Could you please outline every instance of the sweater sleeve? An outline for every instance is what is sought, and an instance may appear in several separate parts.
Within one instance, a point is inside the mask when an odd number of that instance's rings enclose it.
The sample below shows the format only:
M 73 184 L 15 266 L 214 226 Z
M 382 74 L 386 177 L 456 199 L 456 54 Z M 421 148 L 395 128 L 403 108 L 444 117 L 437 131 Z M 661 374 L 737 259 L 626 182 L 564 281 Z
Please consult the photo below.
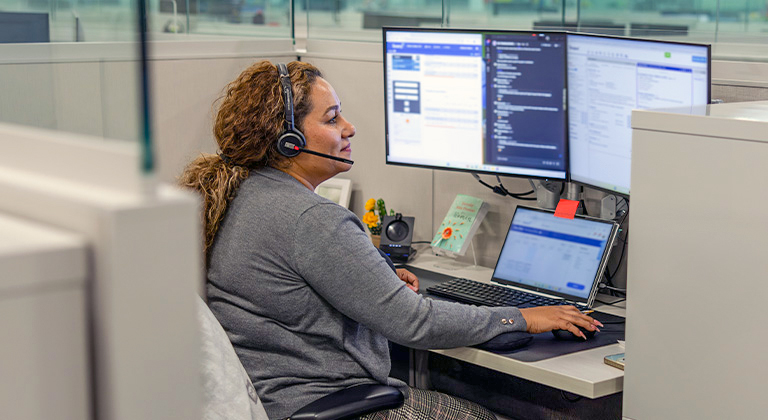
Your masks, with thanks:
M 414 348 L 447 348 L 479 344 L 505 332 L 526 330 L 526 323 L 519 310 L 512 307 L 493 308 L 473 306 L 425 298 L 409 289 L 390 268 L 366 235 L 362 224 L 353 213 L 332 204 L 319 204 L 308 209 L 297 219 L 293 248 L 293 259 L 296 269 L 312 288 L 340 313 L 383 335 L 391 341 Z

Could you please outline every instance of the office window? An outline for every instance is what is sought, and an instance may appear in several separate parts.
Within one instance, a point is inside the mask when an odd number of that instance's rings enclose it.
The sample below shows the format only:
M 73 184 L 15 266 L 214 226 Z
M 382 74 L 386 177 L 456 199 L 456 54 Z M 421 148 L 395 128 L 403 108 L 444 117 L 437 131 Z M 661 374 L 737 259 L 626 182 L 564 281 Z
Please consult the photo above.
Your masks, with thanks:
M 296 23 L 307 26 L 306 34 L 310 38 L 367 41 L 380 41 L 380 26 L 444 27 L 448 28 L 522 30 L 567 30 L 601 34 L 710 43 L 724 42 L 751 43 L 764 43 L 768 24 L 768 5 L 764 2 L 745 0 L 728 1 L 704 0 L 693 2 L 689 0 L 640 0 L 629 2 L 618 2 L 611 0 L 599 0 L 576 2 L 563 2 L 559 0 L 387 0 L 308 0 L 307 20 Z

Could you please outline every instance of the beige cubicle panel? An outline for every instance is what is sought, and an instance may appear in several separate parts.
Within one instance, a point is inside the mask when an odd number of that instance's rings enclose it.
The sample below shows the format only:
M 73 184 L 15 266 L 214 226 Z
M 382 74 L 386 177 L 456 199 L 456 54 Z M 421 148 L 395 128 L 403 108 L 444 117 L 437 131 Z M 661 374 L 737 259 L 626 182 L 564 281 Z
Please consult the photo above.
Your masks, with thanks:
M 623 415 L 629 419 L 764 418 L 768 410 L 768 401 L 765 397 L 765 381 L 768 371 L 765 298 L 768 294 L 768 224 L 765 220 L 765 210 L 768 206 L 768 164 L 768 102 L 748 102 L 665 110 L 634 111 L 632 117 L 633 134 L 631 208 L 629 243 L 626 354 Z
M 87 243 L 82 236 L 0 213 L 0 342 L 0 418 L 38 420 L 54 418 L 63 419 L 87 419 L 91 417 L 90 377 L 86 307 L 87 297 Z
M 200 349 L 194 304 L 202 284 L 202 263 L 198 203 L 193 195 L 156 184 L 139 173 L 139 145 L 0 123 L 0 219 L 22 219 L 37 227 L 18 227 L 22 222 L 0 224 L 0 308 L 3 357 L 0 391 L 20 392 L 15 386 L 23 387 L 24 398 L 15 398 L 8 407 L 5 392 L 0 399 L 0 418 L 134 420 L 194 419 L 201 417 Z

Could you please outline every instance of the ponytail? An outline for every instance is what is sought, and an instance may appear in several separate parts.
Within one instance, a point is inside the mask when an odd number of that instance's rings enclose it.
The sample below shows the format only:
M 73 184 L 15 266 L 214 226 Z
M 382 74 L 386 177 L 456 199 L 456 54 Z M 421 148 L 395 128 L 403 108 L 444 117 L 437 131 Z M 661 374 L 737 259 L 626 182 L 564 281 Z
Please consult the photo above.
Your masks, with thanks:
M 249 168 L 226 163 L 219 155 L 203 154 L 187 166 L 178 181 L 181 186 L 196 191 L 203 198 L 203 210 L 202 217 L 203 221 L 204 247 L 205 262 L 207 266 L 208 256 L 221 222 L 226 212 L 228 205 L 235 196 L 240 185 L 249 175 Z

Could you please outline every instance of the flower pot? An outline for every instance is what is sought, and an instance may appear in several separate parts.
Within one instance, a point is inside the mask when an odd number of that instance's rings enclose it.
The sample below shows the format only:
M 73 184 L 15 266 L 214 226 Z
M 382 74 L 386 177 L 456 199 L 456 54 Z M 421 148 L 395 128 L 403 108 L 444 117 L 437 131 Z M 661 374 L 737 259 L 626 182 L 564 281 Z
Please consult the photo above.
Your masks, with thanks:
M 381 237 L 380 235 L 371 235 L 371 240 L 374 246 L 374 247 L 379 248 L 380 245 Z

